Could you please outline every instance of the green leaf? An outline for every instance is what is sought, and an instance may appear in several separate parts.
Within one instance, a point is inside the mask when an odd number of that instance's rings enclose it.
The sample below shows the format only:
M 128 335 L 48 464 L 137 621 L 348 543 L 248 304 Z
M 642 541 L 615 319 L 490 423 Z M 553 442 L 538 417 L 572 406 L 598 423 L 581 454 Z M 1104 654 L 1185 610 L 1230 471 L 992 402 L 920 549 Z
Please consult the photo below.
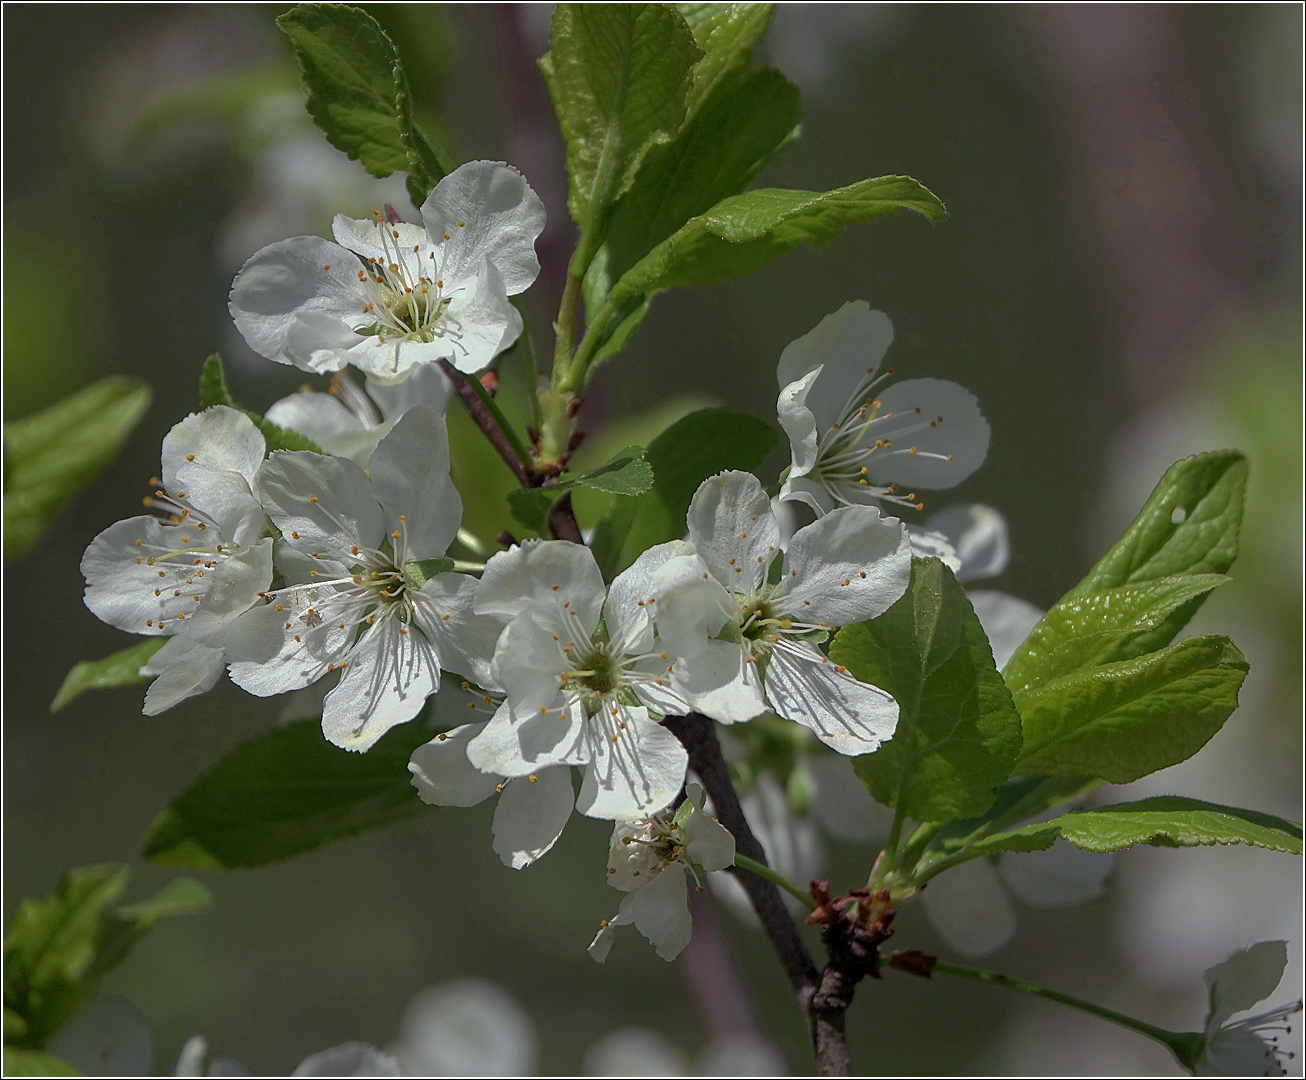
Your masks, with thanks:
M 8 1044 L 24 1037 L 29 1029 L 25 1020 L 15 1010 L 4 1007 L 4 1043 Z
M 801 242 L 816 248 L 829 247 L 841 234 L 845 222 L 867 222 L 899 209 L 910 209 L 937 223 L 947 215 L 942 203 L 932 193 L 910 177 L 888 176 L 866 180 L 826 193 L 779 189 L 759 189 L 723 199 L 706 212 L 694 218 L 662 242 L 618 280 L 611 293 L 615 302 L 669 287 L 711 284 L 741 276 L 767 265 Z
M 3 551 L 5 559 L 21 554 L 37 540 L 71 496 L 91 481 L 113 457 L 144 414 L 152 398 L 149 388 L 134 380 L 115 376 L 100 380 L 35 415 L 3 425 L 4 466 Z
M 138 684 L 148 681 L 149 677 L 140 675 L 139 670 L 168 640 L 164 637 L 152 637 L 98 660 L 78 662 L 67 674 L 50 706 L 51 713 L 56 713 L 87 690 L 111 688 Z
M 415 204 L 419 205 L 438 180 L 452 168 L 448 158 L 412 121 L 409 84 L 394 43 L 376 21 L 360 8 L 334 4 L 301 4 L 278 17 L 278 24 L 291 40 L 300 68 L 308 112 L 333 145 L 361 163 L 373 176 L 386 177 L 399 170 L 409 173 L 409 188 Z
M 406 584 L 415 591 L 420 591 L 428 580 L 439 574 L 452 572 L 454 568 L 454 560 L 447 557 L 441 557 L 432 559 L 408 562 L 401 568 Z
M 277 450 L 324 452 L 317 444 L 296 432 L 272 423 L 259 414 L 238 405 L 231 396 L 226 385 L 223 361 L 219 355 L 213 354 L 205 360 L 200 378 L 200 394 L 201 408 L 208 408 L 215 405 L 224 405 L 244 413 L 254 422 L 264 436 L 267 455 Z
M 853 759 L 859 775 L 873 797 L 918 821 L 940 821 L 984 812 L 993 802 L 995 793 L 1010 775 L 1021 746 L 1021 720 L 993 660 L 990 645 L 959 582 L 939 559 L 913 559 L 910 588 L 892 608 L 872 621 L 840 629 L 829 648 L 830 660 L 845 666 L 857 678 L 886 690 L 898 701 L 900 712 L 895 736 L 875 753 Z
M 773 426 L 747 414 L 725 409 L 703 409 L 681 419 L 653 440 L 646 453 L 655 480 L 651 489 L 633 498 L 614 500 L 598 524 L 590 546 L 607 580 L 624 570 L 648 547 L 684 536 L 688 506 L 699 485 L 710 476 L 727 469 L 755 470 L 760 467 L 775 447 L 779 436 Z
M 555 501 L 566 489 L 560 485 L 543 488 L 520 488 L 510 491 L 507 496 L 509 509 L 515 519 L 539 537 L 549 537 L 548 522 L 549 513 Z
M 1079 670 L 1014 696 L 1023 720 L 1025 745 L 1017 765 L 1017 772 L 1096 776 L 1114 783 L 1125 783 L 1193 756 L 1220 728 L 1237 706 L 1238 692 L 1249 668 L 1244 657 L 1227 637 L 1212 635 L 1191 638 L 1162 650 L 1139 657 Z
M 64 1060 L 41 1050 L 26 1049 L 6 1044 L 3 1049 L 3 1071 L 5 1076 L 78 1076 L 83 1075 Z
M 146 927 L 154 925 L 160 918 L 201 913 L 210 909 L 214 903 L 214 898 L 210 890 L 196 879 L 181 877 L 172 880 L 150 899 L 118 908 L 116 914 L 118 918 Z
M 515 519 L 540 536 L 549 536 L 549 513 L 554 503 L 562 493 L 580 487 L 586 487 L 607 494 L 633 496 L 647 492 L 652 485 L 654 477 L 643 447 L 631 446 L 618 452 L 611 460 L 584 474 L 564 477 L 556 484 L 545 487 L 515 489 L 507 494 L 508 505 Z
M 967 850 L 975 857 L 1003 851 L 1031 851 L 1049 848 L 1059 835 L 1083 850 L 1109 852 L 1141 844 L 1175 847 L 1244 844 L 1296 855 L 1302 855 L 1302 826 L 1268 814 L 1214 804 L 1178 796 L 1162 796 L 1134 802 L 1074 811 L 1049 820 L 986 838 Z
M 1219 574 L 1172 575 L 1130 585 L 1066 597 L 1044 616 L 1007 666 L 1006 679 L 1014 693 L 1021 693 L 1078 670 L 1109 662 L 1134 658 L 1151 649 L 1157 628 L 1165 624 L 1172 614 L 1229 580 Z
M 1248 467 L 1245 457 L 1239 451 L 1216 451 L 1181 460 L 1169 468 L 1128 530 L 1079 584 L 1050 611 L 1005 668 L 1009 685 L 1017 689 L 1028 686 L 1051 653 L 1067 640 L 1056 626 L 1076 603 L 1085 603 L 1084 598 L 1129 586 L 1137 587 L 1168 577 L 1224 574 L 1230 567 L 1237 553 Z M 1210 589 L 1200 589 L 1149 628 L 1129 637 L 1127 652 L 1137 655 L 1169 645 L 1200 606 Z
M 766 32 L 775 5 L 768 3 L 676 3 L 676 7 L 693 33 L 695 42 L 703 52 L 702 58 L 694 65 L 691 86 L 686 98 L 686 114 L 691 118 L 717 93 L 722 84 L 730 84 L 738 74 L 751 66 L 753 47 Z
M 293 723 L 243 743 L 174 800 L 158 817 L 142 845 L 143 856 L 159 864 L 205 869 L 224 869 L 262 865 L 316 849 L 324 844 L 410 817 L 424 808 L 411 785 L 407 764 L 413 750 L 433 736 L 420 721 L 404 724 L 387 734 L 366 754 L 349 753 L 326 742 L 316 720 Z
M 574 221 L 583 225 L 591 214 L 600 220 L 611 203 L 629 185 L 651 145 L 670 138 L 684 120 L 686 95 L 691 85 L 692 66 L 702 55 L 684 18 L 671 7 L 659 4 L 593 4 L 566 3 L 556 6 L 550 37 L 551 51 L 539 62 L 546 79 L 567 147 L 567 166 L 571 181 L 568 205 Z

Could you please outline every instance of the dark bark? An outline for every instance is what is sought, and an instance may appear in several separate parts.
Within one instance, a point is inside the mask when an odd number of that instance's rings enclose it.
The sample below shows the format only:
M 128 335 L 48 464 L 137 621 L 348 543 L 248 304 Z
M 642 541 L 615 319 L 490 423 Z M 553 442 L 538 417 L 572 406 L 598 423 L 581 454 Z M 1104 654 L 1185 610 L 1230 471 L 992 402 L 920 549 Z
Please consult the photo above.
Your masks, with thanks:
M 471 417 L 497 451 L 524 488 L 534 486 L 535 480 L 529 467 L 519 459 L 511 444 L 474 390 L 468 385 L 465 377 L 445 359 L 438 361 L 441 368 L 450 380 L 458 397 L 462 401 Z

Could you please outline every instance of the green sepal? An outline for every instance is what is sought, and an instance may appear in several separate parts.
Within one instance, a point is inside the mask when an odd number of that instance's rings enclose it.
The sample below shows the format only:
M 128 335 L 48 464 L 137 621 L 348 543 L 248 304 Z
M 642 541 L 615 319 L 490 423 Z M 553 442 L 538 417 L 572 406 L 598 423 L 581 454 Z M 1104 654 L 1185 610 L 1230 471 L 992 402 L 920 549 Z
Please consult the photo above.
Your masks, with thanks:
M 138 684 L 148 681 L 150 677 L 142 675 L 138 672 L 167 641 L 167 637 L 153 637 L 94 661 L 81 661 L 68 672 L 50 706 L 50 713 L 56 713 L 87 690 L 112 688 Z
M 430 579 L 440 574 L 452 572 L 454 568 L 454 560 L 447 557 L 426 560 L 414 561 L 403 564 L 402 573 L 405 584 L 414 591 L 420 591 Z
M 223 363 L 219 354 L 213 354 L 205 360 L 200 378 L 200 396 L 201 408 L 222 405 L 238 410 L 250 418 L 262 433 L 265 441 L 265 454 L 269 455 L 276 450 L 324 452 L 316 443 L 292 430 L 275 425 L 259 414 L 238 405 L 232 398 L 226 385 Z

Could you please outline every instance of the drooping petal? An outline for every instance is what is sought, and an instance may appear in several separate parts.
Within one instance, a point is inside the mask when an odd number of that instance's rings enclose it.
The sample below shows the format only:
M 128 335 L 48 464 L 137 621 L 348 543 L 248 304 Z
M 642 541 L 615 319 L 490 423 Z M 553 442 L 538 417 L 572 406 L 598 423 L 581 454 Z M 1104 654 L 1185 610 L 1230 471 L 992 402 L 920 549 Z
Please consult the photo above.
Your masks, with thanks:
M 417 623 L 434 647 L 443 668 L 464 676 L 482 686 L 495 685 L 491 670 L 491 659 L 504 624 L 498 617 L 475 614 L 473 605 L 478 581 L 465 574 L 445 573 L 429 578 L 421 591 L 411 598 Z
M 278 451 L 270 456 L 259 477 L 258 489 L 264 509 L 288 541 L 305 551 L 323 551 L 344 559 L 351 559 L 350 545 L 376 549 L 385 535 L 382 514 L 365 472 L 353 461 L 301 451 Z
M 755 664 L 748 662 L 745 652 L 740 645 L 724 641 L 709 641 L 699 653 L 678 663 L 675 672 L 682 692 L 698 711 L 723 724 L 730 724 L 750 720 L 766 711 L 767 705 Z
M 653 945 L 659 957 L 667 961 L 673 960 L 689 942 L 693 929 L 686 895 L 686 872 L 679 863 L 672 863 L 659 873 L 644 887 L 627 895 L 620 906 L 643 936 Z
M 503 789 L 493 819 L 494 849 L 506 866 L 521 870 L 547 853 L 559 838 L 574 808 L 575 801 L 570 766 L 556 766 L 543 769 L 536 774 L 511 780 Z
M 360 266 L 356 257 L 340 246 L 318 237 L 304 236 L 281 241 L 260 250 L 245 263 L 233 282 L 228 308 L 239 330 L 254 351 L 269 359 L 288 364 L 296 363 L 286 352 L 287 336 L 299 315 L 325 315 L 337 321 L 359 317 L 367 302 L 356 276 Z
M 1007 523 L 1002 514 L 991 507 L 978 503 L 952 506 L 930 517 L 926 527 L 945 536 L 955 551 L 960 565 L 953 570 L 959 581 L 964 583 L 994 577 L 1002 573 L 1010 560 L 1010 544 Z
M 484 614 L 496 614 L 511 618 L 536 605 L 550 610 L 567 606 L 576 613 L 588 635 L 597 624 L 606 594 L 601 573 L 589 548 L 566 541 L 529 541 L 523 544 L 495 554 L 488 562 L 476 592 L 476 612 Z
M 773 710 L 779 715 L 808 727 L 827 745 L 842 754 L 854 756 L 873 752 L 894 734 L 898 717 L 898 704 L 892 697 L 877 687 L 861 682 L 842 672 L 810 643 L 782 641 L 773 648 L 765 677 L 766 693 Z
M 683 541 L 672 541 L 649 548 L 640 555 L 631 566 L 616 577 L 609 588 L 605 611 L 605 622 L 614 654 L 634 654 L 646 652 L 650 648 L 653 634 L 653 620 L 656 616 L 658 599 L 656 582 L 658 572 L 673 559 L 694 555 L 693 548 Z
M 779 531 L 770 507 L 770 500 L 757 478 L 749 473 L 728 470 L 703 481 L 692 499 L 687 516 L 688 532 L 697 554 L 704 560 L 710 572 L 733 593 L 748 593 L 764 581 L 771 563 L 779 549 Z
M 1208 988 L 1210 1006 L 1206 1027 L 1208 1036 L 1224 1025 L 1234 1013 L 1249 1010 L 1273 993 L 1282 979 L 1287 963 L 1287 943 L 1280 940 L 1260 942 L 1248 948 L 1237 950 L 1225 960 L 1206 971 L 1203 976 Z
M 581 705 L 537 715 L 515 722 L 506 703 L 500 707 L 468 746 L 468 758 L 478 769 L 501 776 L 518 777 L 535 773 L 552 765 L 565 764 L 582 764 L 589 759 L 589 749 L 584 734 L 585 714 Z
M 877 394 L 881 402 L 880 418 L 873 429 L 874 437 L 888 441 L 892 446 L 876 449 L 865 458 L 869 482 L 879 485 L 891 484 L 939 490 L 955 486 L 982 465 L 988 450 L 990 431 L 975 395 L 954 382 L 929 378 L 896 382 Z
M 988 860 L 981 858 L 962 863 L 932 879 L 920 894 L 922 907 L 933 931 L 949 948 L 966 957 L 980 957 L 996 951 L 1014 937 L 1016 925 L 1014 912 L 994 868 Z
M 875 507 L 849 506 L 836 509 L 796 532 L 786 553 L 781 602 L 786 613 L 805 622 L 823 622 L 831 626 L 851 625 L 880 615 L 903 595 L 911 579 L 911 544 L 898 518 L 885 518 Z
M 419 405 L 428 405 L 440 412 L 445 412 L 452 390 L 452 384 L 441 369 L 434 365 L 425 365 L 414 370 L 408 379 L 396 384 L 381 384 L 369 379 L 365 383 L 366 391 L 380 409 L 384 420 L 394 422 L 410 408 Z
M 212 469 L 239 473 L 249 485 L 253 485 L 265 455 L 265 442 L 262 434 L 247 416 L 235 409 L 216 405 L 188 417 L 174 426 L 164 438 L 161 453 L 161 475 L 166 489 L 172 494 L 178 489 L 177 470 L 184 465 L 193 464 Z
M 777 497 L 780 501 L 792 501 L 803 502 L 812 508 L 818 516 L 827 513 L 837 505 L 825 485 L 813 480 L 808 476 L 795 476 L 791 473 L 782 484 Z
M 501 162 L 474 161 L 463 164 L 440 180 L 421 208 L 422 217 L 432 241 L 438 244 L 448 234 L 441 251 L 442 273 L 447 280 L 460 281 L 476 273 L 484 259 L 497 269 L 508 295 L 519 294 L 532 284 L 541 269 L 533 245 L 545 226 L 545 207 L 519 171 Z
M 337 686 L 325 697 L 322 721 L 323 732 L 328 741 L 347 750 L 366 751 L 391 728 L 414 718 L 421 710 L 427 698 L 439 689 L 440 667 L 432 647 L 418 627 L 406 627 L 392 616 L 377 619 L 350 651 L 348 664 Z
M 1012 893 L 1023 902 L 1037 908 L 1056 909 L 1085 903 L 1101 895 L 1114 863 L 1112 854 L 1081 850 L 1060 839 L 1051 848 L 1027 853 L 1003 855 L 998 864 L 1000 876 Z
M 646 817 L 665 806 L 677 795 L 684 780 L 688 759 L 685 749 L 670 731 L 649 719 L 646 708 L 619 705 L 615 717 L 602 712 L 590 719 L 590 761 L 586 769 L 576 807 L 582 813 L 591 817 L 616 820 Z
M 815 418 L 806 404 L 807 395 L 822 370 L 819 366 L 795 381 L 782 386 L 777 405 L 778 420 L 789 439 L 791 448 L 791 463 L 789 476 L 794 478 L 806 475 L 816 464 L 818 456 L 818 438 Z
M 436 344 L 441 346 L 441 357 L 447 359 L 459 371 L 468 374 L 480 372 L 500 353 L 514 343 L 522 332 L 523 324 L 521 316 L 509 299 L 497 269 L 486 261 L 476 276 L 467 278 L 461 289 L 452 296 L 448 307 L 441 319 Z
M 313 352 L 311 366 L 297 361 L 298 365 L 318 372 L 337 371 L 346 364 L 351 364 L 375 382 L 387 384 L 403 382 L 422 366 L 433 364 L 449 355 L 450 349 L 446 341 L 438 336 L 429 342 L 410 337 L 382 334 L 360 335 L 341 323 L 331 341 L 333 351 Z M 326 326 L 312 328 L 312 340 L 327 339 Z M 293 358 L 292 348 L 297 338 L 296 329 L 292 327 L 287 352 Z M 325 316 L 316 316 L 320 322 Z
M 501 778 L 479 771 L 468 760 L 467 745 L 485 727 L 484 722 L 460 726 L 440 734 L 413 752 L 409 765 L 413 785 L 424 802 L 433 805 L 466 807 L 478 804 L 495 792 Z
M 706 871 L 721 870 L 735 863 L 735 841 L 733 835 L 714 818 L 699 810 L 694 810 L 684 825 L 687 849 L 691 858 Z
M 695 555 L 684 555 L 668 560 L 653 576 L 651 591 L 657 598 L 657 634 L 679 656 L 693 656 L 702 651 L 727 622 L 739 615 L 738 606 L 722 584 L 713 577 L 702 560 Z
M 399 536 L 393 540 L 396 558 L 402 561 L 435 559 L 443 556 L 456 535 L 462 519 L 461 499 L 451 479 L 448 439 L 444 416 L 429 406 L 418 406 L 406 411 L 372 453 L 369 469 L 373 495 L 381 504 Z
M 971 590 L 967 595 L 992 647 L 994 661 L 999 670 L 1003 669 L 1045 613 L 1028 602 L 999 591 L 987 590 Z
M 877 369 L 893 338 L 892 324 L 884 313 L 872 310 L 863 299 L 846 303 L 824 319 L 812 330 L 788 345 L 781 355 L 777 370 L 777 382 L 783 388 L 819 366 L 823 368 L 820 377 L 807 396 L 806 404 L 813 414 L 819 431 L 823 431 L 839 420 L 844 405 L 860 384 Z
M 491 665 L 491 676 L 496 684 L 502 686 L 514 719 L 522 720 L 552 710 L 560 700 L 562 674 L 572 666 L 562 651 L 563 644 L 557 633 L 524 615 L 511 621 L 498 639 Z M 565 633 L 565 626 L 559 628 Z
M 187 637 L 173 636 L 150 660 L 141 670 L 141 674 L 157 676 L 146 691 L 143 714 L 149 716 L 157 715 L 186 699 L 203 693 L 212 688 L 223 673 L 225 663 L 223 650 L 202 645 Z

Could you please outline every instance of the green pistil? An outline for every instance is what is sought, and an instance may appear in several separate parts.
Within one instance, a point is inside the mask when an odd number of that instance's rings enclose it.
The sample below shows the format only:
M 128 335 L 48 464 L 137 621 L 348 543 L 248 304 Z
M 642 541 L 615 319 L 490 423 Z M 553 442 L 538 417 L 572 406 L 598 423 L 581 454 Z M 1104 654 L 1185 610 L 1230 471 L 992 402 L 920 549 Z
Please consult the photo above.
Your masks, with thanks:
M 571 673 L 574 681 L 597 695 L 610 693 L 618 687 L 619 683 L 618 665 L 613 657 L 601 648 L 594 648 L 580 659 L 576 670 Z

